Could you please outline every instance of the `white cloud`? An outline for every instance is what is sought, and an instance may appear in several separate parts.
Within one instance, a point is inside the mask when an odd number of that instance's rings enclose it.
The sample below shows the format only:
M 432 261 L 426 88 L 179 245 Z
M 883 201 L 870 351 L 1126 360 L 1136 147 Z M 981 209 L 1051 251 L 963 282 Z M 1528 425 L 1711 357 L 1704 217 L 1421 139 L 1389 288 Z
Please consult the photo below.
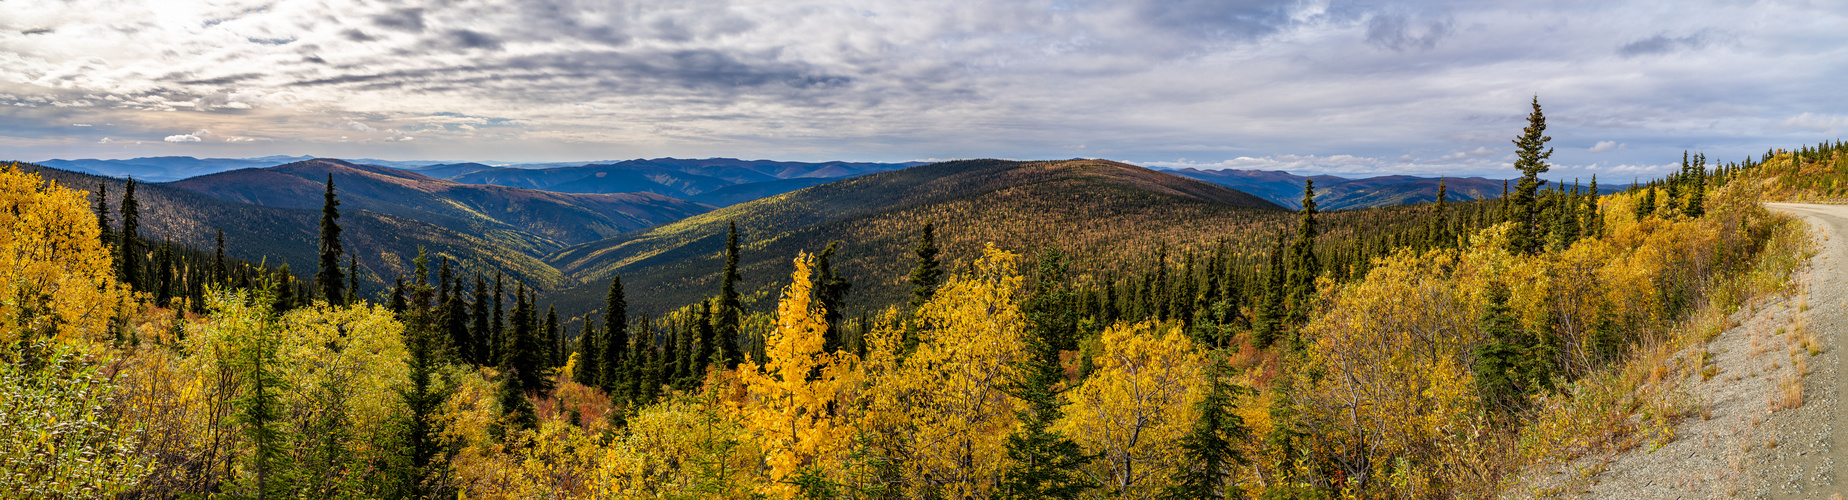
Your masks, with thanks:
M 1401 164 L 1491 167 L 1520 129 L 1526 99 L 1538 92 L 1568 163 L 1650 164 L 1698 144 L 1721 144 L 1712 157 L 1737 157 L 1784 144 L 1790 134 L 1848 130 L 1848 106 L 1829 83 L 1845 79 L 1848 12 L 1798 3 L 1718 3 L 1697 9 L 1661 9 L 1653 2 L 1209 2 L 1030 2 L 869 0 L 841 3 L 638 0 L 616 9 L 565 2 L 544 10 L 511 0 L 369 2 L 358 0 L 264 4 L 249 0 L 176 5 L 155 0 L 10 3 L 2 25 L 52 28 L 30 36 L 0 37 L 0 117 L 56 136 L 64 122 L 106 123 L 118 135 L 207 127 L 328 145 L 349 134 L 378 151 L 416 154 L 438 143 L 451 155 L 484 157 L 757 156 L 793 159 L 903 159 L 919 157 L 1061 158 L 1083 153 L 1128 158 L 1194 158 L 1204 163 L 1253 159 L 1316 158 L 1313 168 L 1354 168 L 1332 158 L 1409 158 Z M 416 132 L 419 145 L 380 145 L 393 130 Z
M 115 141 L 108 137 L 104 137 L 97 142 L 100 144 L 107 144 Z
M 1600 153 L 1615 150 L 1625 149 L 1627 145 L 1614 141 L 1599 141 L 1587 150 L 1592 153 Z
M 197 142 L 201 142 L 203 139 L 197 135 L 191 134 L 183 134 L 179 135 L 172 135 L 165 137 L 164 141 L 174 143 Z

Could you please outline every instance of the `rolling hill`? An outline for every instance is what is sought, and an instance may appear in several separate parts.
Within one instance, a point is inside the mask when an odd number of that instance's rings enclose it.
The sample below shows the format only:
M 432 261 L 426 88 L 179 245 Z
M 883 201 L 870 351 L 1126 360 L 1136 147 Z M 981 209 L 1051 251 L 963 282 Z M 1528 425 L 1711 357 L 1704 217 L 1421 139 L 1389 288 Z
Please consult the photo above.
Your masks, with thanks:
M 652 229 L 567 248 L 546 261 L 586 284 L 550 295 L 572 315 L 596 309 L 612 275 L 622 274 L 632 306 L 644 312 L 657 312 L 697 301 L 717 290 L 727 223 L 735 220 L 742 234 L 741 292 L 768 297 L 787 279 L 791 260 L 801 251 L 818 251 L 833 239 L 844 242 L 833 266 L 854 284 L 848 307 L 894 304 L 909 290 L 902 280 L 912 265 L 911 246 L 924 221 L 935 221 L 946 264 L 975 256 L 986 241 L 1022 253 L 1053 246 L 1067 252 L 1078 270 L 1151 250 L 1157 242 L 1205 244 L 1230 233 L 1289 220 L 1290 214 L 1274 203 L 1221 186 L 1116 162 L 1093 160 L 1034 162 L 974 160 L 941 163 L 851 178 L 739 204 Z
M 542 257 L 565 246 L 597 240 L 683 218 L 710 210 L 708 206 L 660 195 L 644 193 L 600 194 L 561 193 L 499 186 L 466 184 L 430 178 L 417 172 L 355 164 L 333 159 L 316 159 L 260 169 L 244 169 L 181 180 L 166 185 L 228 201 L 283 208 L 319 209 L 326 179 L 331 174 L 344 208 L 365 210 L 417 220 L 491 240 L 532 257 Z
M 1253 194 L 1293 210 L 1300 209 L 1305 180 L 1313 179 L 1317 189 L 1316 201 L 1319 208 L 1325 210 L 1339 210 L 1434 202 L 1439 178 L 1396 175 L 1353 179 L 1329 175 L 1301 176 L 1279 171 L 1241 170 L 1232 169 L 1208 170 L 1187 168 L 1166 171 L 1174 174 L 1217 184 Z M 1451 177 L 1441 179 L 1448 187 L 1448 201 L 1464 201 L 1499 198 L 1502 181 L 1476 177 Z
M 214 246 L 217 229 L 225 232 L 227 253 L 234 258 L 288 264 L 299 278 L 313 276 L 317 262 L 320 189 L 312 191 L 313 210 L 257 205 L 228 201 L 160 184 L 140 184 L 135 195 L 141 207 L 142 238 L 149 241 L 169 240 L 181 245 L 210 251 Z M 421 246 L 433 255 L 453 258 L 464 273 L 505 271 L 508 277 L 542 289 L 554 289 L 572 281 L 544 262 L 480 236 L 454 231 L 437 225 L 347 206 L 340 217 L 346 248 L 357 256 L 363 291 L 374 298 L 393 278 L 413 272 L 412 260 Z M 100 181 L 108 186 L 110 207 L 119 207 L 126 180 L 41 167 L 21 166 L 61 185 L 92 192 Z M 119 212 L 112 216 L 119 229 Z

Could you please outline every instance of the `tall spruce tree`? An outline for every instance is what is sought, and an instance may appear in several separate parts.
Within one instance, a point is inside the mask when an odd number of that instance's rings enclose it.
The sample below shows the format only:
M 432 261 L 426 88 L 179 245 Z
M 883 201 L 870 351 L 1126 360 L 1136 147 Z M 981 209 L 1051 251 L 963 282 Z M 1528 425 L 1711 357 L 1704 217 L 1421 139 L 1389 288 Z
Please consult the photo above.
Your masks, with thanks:
M 516 282 L 516 302 L 510 320 L 507 343 L 501 364 L 517 376 L 519 387 L 525 392 L 531 393 L 545 389 L 549 380 L 548 371 L 544 365 L 544 353 L 541 345 L 540 332 L 536 331 L 536 317 L 533 305 L 529 302 L 523 282 Z
M 931 299 L 938 285 L 942 272 L 938 258 L 940 251 L 934 241 L 934 222 L 927 221 L 921 230 L 914 251 L 916 258 L 916 264 L 908 279 L 913 286 L 910 304 L 913 309 L 920 307 Z
M 156 304 L 162 307 L 168 307 L 174 291 L 173 252 L 171 241 L 163 241 L 161 245 L 155 252 L 155 259 L 153 263 L 153 284 Z
M 597 341 L 600 336 L 591 323 L 590 318 L 586 316 L 579 335 L 576 353 L 577 364 L 573 368 L 573 380 L 580 384 L 594 387 L 599 386 L 598 379 L 601 374 L 600 359 L 602 351 Z
M 543 362 L 547 368 L 561 366 L 563 355 L 562 343 L 560 342 L 559 325 L 555 306 L 549 305 L 543 330 L 545 343 L 545 356 Z
M 95 203 L 93 210 L 99 230 L 99 242 L 106 251 L 114 249 L 115 241 L 108 203 L 107 183 L 99 181 L 95 195 Z
M 1285 308 L 1285 274 L 1284 259 L 1285 249 L 1283 232 L 1277 232 L 1276 241 L 1269 253 L 1268 264 L 1265 268 L 1262 279 L 1262 296 L 1254 311 L 1253 321 L 1254 342 L 1258 348 L 1266 348 L 1272 345 L 1283 331 Z
M 1068 402 L 1061 396 L 1067 381 L 1056 340 L 1050 337 L 1057 334 L 1053 328 L 1036 325 L 1034 334 L 1027 336 L 1027 355 L 1016 370 L 1022 375 L 1008 383 L 1004 391 L 1026 403 L 1016 414 L 1019 424 L 1005 442 L 1009 462 L 997 485 L 997 497 L 1009 499 L 1075 498 L 1096 485 L 1081 470 L 1097 456 L 1087 454 L 1076 442 L 1052 429 L 1053 425 L 1063 418 L 1063 408 Z M 1048 265 L 1061 265 L 1057 252 L 1049 249 L 1042 256 L 1042 273 Z M 1050 278 L 1041 277 L 1042 284 Z
M 222 228 L 216 230 L 216 241 L 212 276 L 210 281 L 221 284 L 228 282 L 228 270 L 225 249 L 224 233 Z
M 471 303 L 471 352 L 467 359 L 472 363 L 479 365 L 486 365 L 491 363 L 489 344 L 492 338 L 489 308 L 491 304 L 488 295 L 488 290 L 484 276 L 478 272 L 474 281 L 473 296 Z
M 632 343 L 629 337 L 629 321 L 627 315 L 627 304 L 621 276 L 613 277 L 606 299 L 604 321 L 604 338 L 596 342 L 602 350 L 599 355 L 598 365 L 602 371 L 597 378 L 601 386 L 610 391 L 616 391 L 625 386 L 627 379 L 627 355 Z
M 1691 218 L 1697 218 L 1704 215 L 1704 192 L 1706 188 L 1706 180 L 1707 174 L 1705 166 L 1706 159 L 1704 153 L 1696 156 L 1694 161 L 1690 168 L 1687 176 L 1689 183 L 1686 205 L 1683 214 Z
M 500 363 L 504 358 L 504 352 L 506 348 L 506 324 L 504 320 L 505 309 L 503 304 L 504 290 L 504 275 L 497 271 L 493 290 L 491 314 L 492 318 L 489 330 L 488 349 L 488 358 L 483 362 L 490 363 Z
M 1240 450 L 1239 444 L 1251 438 L 1250 431 L 1239 414 L 1233 411 L 1238 397 L 1252 393 L 1250 389 L 1235 385 L 1228 381 L 1233 371 L 1220 354 L 1214 354 L 1214 363 L 1208 371 L 1210 379 L 1206 396 L 1195 404 L 1198 416 L 1189 434 L 1178 442 L 1187 465 L 1175 471 L 1161 497 L 1171 500 L 1224 499 L 1233 468 L 1250 463 Z
M 122 219 L 122 229 L 117 247 L 119 254 L 117 261 L 119 267 L 118 274 L 122 282 L 139 291 L 147 291 L 142 271 L 144 256 L 143 244 L 139 236 L 139 204 L 135 197 L 135 189 L 138 183 L 131 177 L 126 184 L 120 208 Z
M 347 283 L 345 288 L 346 294 L 344 303 L 349 304 L 358 303 L 361 299 L 359 295 L 358 281 L 359 269 L 356 262 L 356 256 L 351 253 L 347 253 L 348 260 L 346 268 Z
M 734 369 L 742 360 L 743 356 L 739 349 L 738 338 L 741 333 L 741 306 L 738 292 L 736 290 L 736 282 L 741 279 L 736 268 L 739 256 L 739 236 L 735 222 L 728 222 L 729 226 L 726 247 L 726 260 L 721 283 L 715 332 L 719 349 L 717 353 L 718 361 L 726 369 Z
M 441 340 L 437 322 L 439 314 L 431 308 L 433 290 L 427 282 L 427 256 L 421 247 L 417 259 L 418 278 L 408 292 L 414 297 L 409 301 L 420 305 L 406 312 L 406 347 L 409 352 L 410 386 L 399 390 L 405 411 L 395 416 L 394 429 L 398 443 L 385 449 L 399 453 L 389 463 L 394 466 L 386 469 L 392 498 L 429 499 L 452 496 L 442 481 L 449 469 L 448 463 L 457 451 L 443 439 L 446 429 L 445 420 L 440 417 L 443 404 L 453 392 L 453 385 L 442 378 L 442 362 L 438 344 Z M 399 277 L 398 282 L 403 289 L 403 280 Z
M 1583 211 L 1585 216 L 1583 233 L 1586 238 L 1598 238 L 1602 236 L 1603 230 L 1603 222 L 1599 207 L 1599 189 L 1595 173 L 1592 177 L 1585 201 L 1585 206 Z
M 462 363 L 469 363 L 473 358 L 473 347 L 475 342 L 468 327 L 468 305 L 463 295 L 461 285 L 457 282 L 446 295 L 438 314 L 442 333 L 441 339 L 446 347 L 445 354 Z
M 823 352 L 833 352 L 843 347 L 841 333 L 844 299 L 852 284 L 844 278 L 832 271 L 831 259 L 838 249 L 840 241 L 833 241 L 816 257 L 811 289 L 812 303 L 819 305 L 822 309 L 827 328 L 824 334 L 824 343 Z
M 340 239 L 341 228 L 338 224 L 339 212 L 333 177 L 330 172 L 327 179 L 320 225 L 319 262 L 319 269 L 315 277 L 315 281 L 323 298 L 330 304 L 341 304 L 345 302 L 343 293 L 344 277 L 339 264 L 339 258 L 344 251 Z
M 1313 249 L 1320 231 L 1316 218 L 1317 211 L 1314 197 L 1313 180 L 1306 180 L 1302 208 L 1300 212 L 1296 238 L 1289 248 L 1289 277 L 1287 282 L 1288 306 L 1287 318 L 1289 327 L 1293 330 L 1307 322 L 1316 295 L 1315 282 L 1321 271 L 1320 260 Z
M 1547 172 L 1550 168 L 1546 161 L 1554 151 L 1544 145 L 1552 139 L 1545 135 L 1545 118 L 1536 96 L 1532 102 L 1532 110 L 1522 136 L 1513 141 L 1517 148 L 1517 159 L 1514 166 L 1523 174 L 1512 202 L 1516 225 L 1510 239 L 1510 252 L 1536 254 L 1541 248 L 1541 228 L 1537 206 L 1536 194 L 1543 182 L 1537 178 L 1538 174 Z

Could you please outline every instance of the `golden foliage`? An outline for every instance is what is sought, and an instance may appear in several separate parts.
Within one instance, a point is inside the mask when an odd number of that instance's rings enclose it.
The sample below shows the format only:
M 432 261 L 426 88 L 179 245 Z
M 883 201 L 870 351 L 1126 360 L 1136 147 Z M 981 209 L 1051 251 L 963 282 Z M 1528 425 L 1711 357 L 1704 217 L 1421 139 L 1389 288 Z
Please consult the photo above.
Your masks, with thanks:
M 1086 452 L 1100 456 L 1088 473 L 1107 488 L 1105 494 L 1119 498 L 1154 498 L 1174 472 L 1186 466 L 1177 443 L 1189 433 L 1197 415 L 1196 403 L 1204 396 L 1207 384 L 1203 357 L 1179 328 L 1146 322 L 1113 326 L 1102 334 L 1102 350 L 1095 361 L 1097 369 L 1081 385 L 1066 394 L 1071 404 L 1058 429 L 1084 447 Z
M 45 182 L 37 175 L 20 171 L 15 164 L 0 166 L 0 287 L 0 323 L 0 344 L 12 345 L 28 332 L 53 333 L 61 344 L 72 345 L 80 341 L 99 342 L 112 337 L 107 326 L 128 297 L 126 288 L 114 282 L 112 257 L 99 241 L 99 227 L 86 199 L 88 193 L 64 188 L 53 182 Z

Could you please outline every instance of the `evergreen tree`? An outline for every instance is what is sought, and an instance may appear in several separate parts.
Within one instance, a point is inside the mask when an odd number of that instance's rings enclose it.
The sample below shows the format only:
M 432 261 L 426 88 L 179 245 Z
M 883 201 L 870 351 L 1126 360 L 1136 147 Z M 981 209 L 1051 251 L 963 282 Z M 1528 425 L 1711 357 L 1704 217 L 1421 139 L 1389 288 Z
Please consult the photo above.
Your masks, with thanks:
M 1238 444 L 1250 438 L 1250 432 L 1239 415 L 1233 411 L 1237 397 L 1253 391 L 1227 382 L 1233 370 L 1220 355 L 1214 355 L 1214 365 L 1209 370 L 1209 389 L 1204 398 L 1196 403 L 1199 414 L 1190 433 L 1178 443 L 1190 466 L 1177 471 L 1170 479 L 1171 483 L 1164 491 L 1163 497 L 1171 500 L 1223 499 L 1233 468 L 1250 463 L 1240 451 Z
M 242 376 L 243 396 L 236 401 L 237 420 L 242 423 L 252 448 L 249 456 L 249 469 L 255 476 L 254 494 L 248 496 L 260 499 L 285 497 L 290 489 L 285 472 L 290 469 L 292 443 L 286 426 L 287 408 L 284 398 L 287 388 L 287 381 L 279 369 L 278 326 L 271 319 L 263 322 L 252 331 L 243 332 L 237 347 L 236 369 Z M 266 311 L 259 311 L 265 318 L 274 318 Z
M 407 300 L 405 283 L 400 275 L 396 280 L 389 306 L 390 310 L 402 316 L 407 312 L 408 305 Z
M 578 338 L 578 344 L 576 353 L 577 365 L 573 367 L 573 379 L 580 384 L 595 387 L 599 386 L 598 378 L 601 374 L 599 359 L 603 352 L 597 341 L 599 334 L 592 326 L 588 315 L 584 321 L 581 333 Z
M 216 234 L 216 246 L 211 281 L 215 283 L 223 283 L 227 281 L 228 277 L 228 270 L 225 251 L 224 233 L 222 229 L 217 229 Z
M 500 384 L 496 394 L 497 405 L 501 416 L 490 431 L 504 442 L 513 442 L 510 438 L 514 432 L 535 430 L 538 423 L 536 411 L 525 393 L 521 381 L 524 377 L 515 369 L 511 368 L 502 374 Z
M 599 384 L 607 390 L 614 392 L 623 389 L 627 381 L 627 367 L 626 358 L 632 342 L 629 337 L 629 324 L 625 294 L 620 274 L 612 278 L 610 289 L 606 297 L 604 328 L 605 338 L 596 343 L 602 350 L 597 364 L 603 372 L 598 376 Z
M 1654 212 L 1655 200 L 1655 189 L 1652 185 L 1644 188 L 1638 203 L 1635 208 L 1635 215 L 1636 220 L 1640 221 L 1650 216 Z
M 322 213 L 319 252 L 320 250 L 319 269 L 315 277 L 315 281 L 323 298 L 330 304 L 340 304 L 345 303 L 343 289 L 343 277 L 338 260 L 343 251 L 340 237 L 341 229 L 336 221 L 339 217 L 338 207 L 339 203 L 336 196 L 331 172 L 327 180 Z
M 473 358 L 473 347 L 475 342 L 468 327 L 468 306 L 463 296 L 460 284 L 455 284 L 449 293 L 445 294 L 438 316 L 441 326 L 442 334 L 441 339 L 446 347 L 446 354 L 463 363 L 469 363 Z
M 1706 186 L 1706 179 L 1705 158 L 1704 153 L 1697 156 L 1695 161 L 1690 167 L 1688 178 L 1690 183 L 1688 197 L 1683 214 L 1691 218 L 1697 218 L 1704 215 L 1704 193 Z
M 168 307 L 173 296 L 174 284 L 174 266 L 172 245 L 170 241 L 164 241 L 155 253 L 154 270 L 154 284 L 156 304 L 162 307 Z
M 1486 406 L 1512 412 L 1522 407 L 1526 396 L 1542 388 L 1550 378 L 1550 371 L 1546 369 L 1548 354 L 1538 340 L 1520 328 L 1507 305 L 1509 293 L 1505 286 L 1497 284 L 1489 288 L 1488 302 L 1484 305 L 1481 320 L 1481 327 L 1490 341 L 1476 348 L 1475 355 L 1476 386 Z
M 131 177 L 127 182 L 121 203 L 122 229 L 118 245 L 119 255 L 117 262 L 119 267 L 118 277 L 133 290 L 146 291 L 147 287 L 143 277 L 142 265 L 143 257 L 142 241 L 139 236 L 139 205 L 135 197 L 136 181 Z
M 516 284 L 516 303 L 511 316 L 506 346 L 504 350 L 501 365 L 517 375 L 518 382 L 522 390 L 529 393 L 545 389 L 549 378 L 543 365 L 544 355 L 539 337 L 540 333 L 536 331 L 536 317 L 533 306 L 529 303 L 523 281 Z
M 1550 168 L 1545 161 L 1554 152 L 1544 144 L 1552 139 L 1545 135 L 1545 119 L 1536 96 L 1532 103 L 1532 110 L 1522 136 L 1514 141 L 1517 146 L 1517 159 L 1514 166 L 1523 174 L 1512 202 L 1516 225 L 1510 241 L 1511 251 L 1518 253 L 1537 253 L 1540 249 L 1540 234 L 1541 228 L 1536 208 L 1536 192 L 1544 182 L 1537 179 L 1538 174 L 1547 172 Z
M 838 249 L 840 241 L 833 241 L 816 257 L 811 289 L 813 303 L 822 308 L 823 316 L 828 328 L 824 333 L 824 345 L 823 352 L 833 352 L 842 348 L 841 325 L 844 297 L 852 285 L 845 278 L 833 273 L 831 265 L 831 258 Z
M 347 275 L 347 284 L 345 290 L 348 292 L 344 303 L 349 304 L 358 303 L 360 300 L 357 279 L 359 272 L 354 254 L 348 253 Z
M 696 376 L 703 377 L 707 369 L 712 363 L 712 358 L 719 350 L 712 322 L 712 304 L 709 298 L 695 305 L 695 326 L 699 340 L 698 345 L 693 354 Z
M 934 223 L 927 221 L 921 230 L 914 252 L 916 256 L 916 265 L 909 278 L 913 286 L 911 304 L 914 309 L 920 307 L 931 299 L 938 285 L 942 272 L 938 259 L 939 251 L 934 241 Z
M 503 300 L 504 294 L 503 281 L 503 275 L 497 272 L 493 290 L 491 314 L 492 320 L 489 330 L 488 349 L 488 357 L 484 359 L 484 363 L 500 363 L 504 358 L 504 352 L 506 348 L 506 335 Z
M 734 369 L 742 360 L 742 354 L 739 349 L 738 340 L 741 324 L 741 308 L 739 295 L 736 289 L 736 283 L 740 278 L 737 269 L 739 250 L 739 237 L 735 222 L 730 222 L 726 248 L 726 262 L 723 273 L 717 313 L 715 333 L 718 343 L 717 361 L 726 369 Z
M 93 208 L 99 230 L 99 240 L 105 250 L 111 250 L 114 246 L 114 236 L 111 224 L 110 212 L 107 201 L 107 183 L 99 181 L 96 193 L 95 204 Z
M 1283 256 L 1285 252 L 1283 233 L 1279 232 L 1276 236 L 1276 242 L 1269 255 L 1268 264 L 1264 271 L 1261 300 L 1253 314 L 1253 340 L 1257 348 L 1266 348 L 1272 345 L 1283 331 L 1285 295 L 1284 287 L 1285 275 Z
M 1585 199 L 1584 216 L 1584 224 L 1583 235 L 1588 238 L 1601 238 L 1603 231 L 1603 217 L 1599 209 L 1599 193 L 1597 179 L 1594 173 L 1591 179 L 1590 186 Z
M 1009 382 L 1006 392 L 1024 402 L 1024 408 L 1015 412 L 1020 425 L 1006 438 L 1006 449 L 1009 460 L 997 486 L 997 497 L 1010 499 L 1075 498 L 1095 486 L 1081 469 L 1097 457 L 1086 453 L 1077 443 L 1053 430 L 1052 426 L 1063 417 L 1063 406 L 1068 403 L 1061 395 L 1067 382 L 1059 351 L 1050 335 L 1056 335 L 1052 329 L 1036 326 L 1036 333 L 1026 338 L 1028 354 L 1018 368 L 1019 378 Z M 1043 274 L 1049 265 L 1056 267 L 1062 264 L 1056 251 L 1049 249 L 1042 253 L 1041 266 Z M 1041 283 L 1047 282 L 1049 278 L 1041 277 Z
M 549 305 L 544 330 L 545 347 L 544 366 L 549 368 L 560 366 L 563 356 L 559 333 L 559 325 L 555 306 Z
M 1440 177 L 1439 181 L 1437 195 L 1428 232 L 1432 245 L 1441 248 L 1450 248 L 1455 246 L 1455 238 L 1451 232 L 1448 207 L 1447 206 L 1447 187 L 1445 181 Z
M 443 436 L 446 430 L 441 414 L 443 404 L 453 392 L 452 384 L 442 379 L 439 353 L 436 343 L 440 341 L 436 313 L 430 306 L 433 291 L 427 282 L 427 256 L 421 247 L 416 262 L 419 273 L 418 279 L 409 292 L 414 298 L 410 300 L 419 306 L 406 312 L 406 347 L 409 352 L 410 386 L 398 391 L 406 411 L 395 416 L 394 429 L 398 446 L 386 448 L 399 454 L 393 460 L 395 467 L 386 471 L 394 497 L 423 499 L 454 496 L 442 489 L 441 481 L 449 470 L 448 462 L 456 453 L 456 448 L 445 443 Z M 398 278 L 399 289 L 403 291 L 403 279 Z
M 1289 277 L 1287 283 L 1288 326 L 1293 329 L 1307 323 L 1316 292 L 1315 281 L 1320 274 L 1320 261 L 1313 248 L 1319 233 L 1316 207 L 1313 197 L 1313 180 L 1306 180 L 1303 202 L 1296 238 L 1289 250 Z
M 471 331 L 472 351 L 468 357 L 470 362 L 480 365 L 485 365 L 491 362 L 489 345 L 493 336 L 488 309 L 491 303 L 487 294 L 486 278 L 478 272 L 474 284 L 471 317 Z

